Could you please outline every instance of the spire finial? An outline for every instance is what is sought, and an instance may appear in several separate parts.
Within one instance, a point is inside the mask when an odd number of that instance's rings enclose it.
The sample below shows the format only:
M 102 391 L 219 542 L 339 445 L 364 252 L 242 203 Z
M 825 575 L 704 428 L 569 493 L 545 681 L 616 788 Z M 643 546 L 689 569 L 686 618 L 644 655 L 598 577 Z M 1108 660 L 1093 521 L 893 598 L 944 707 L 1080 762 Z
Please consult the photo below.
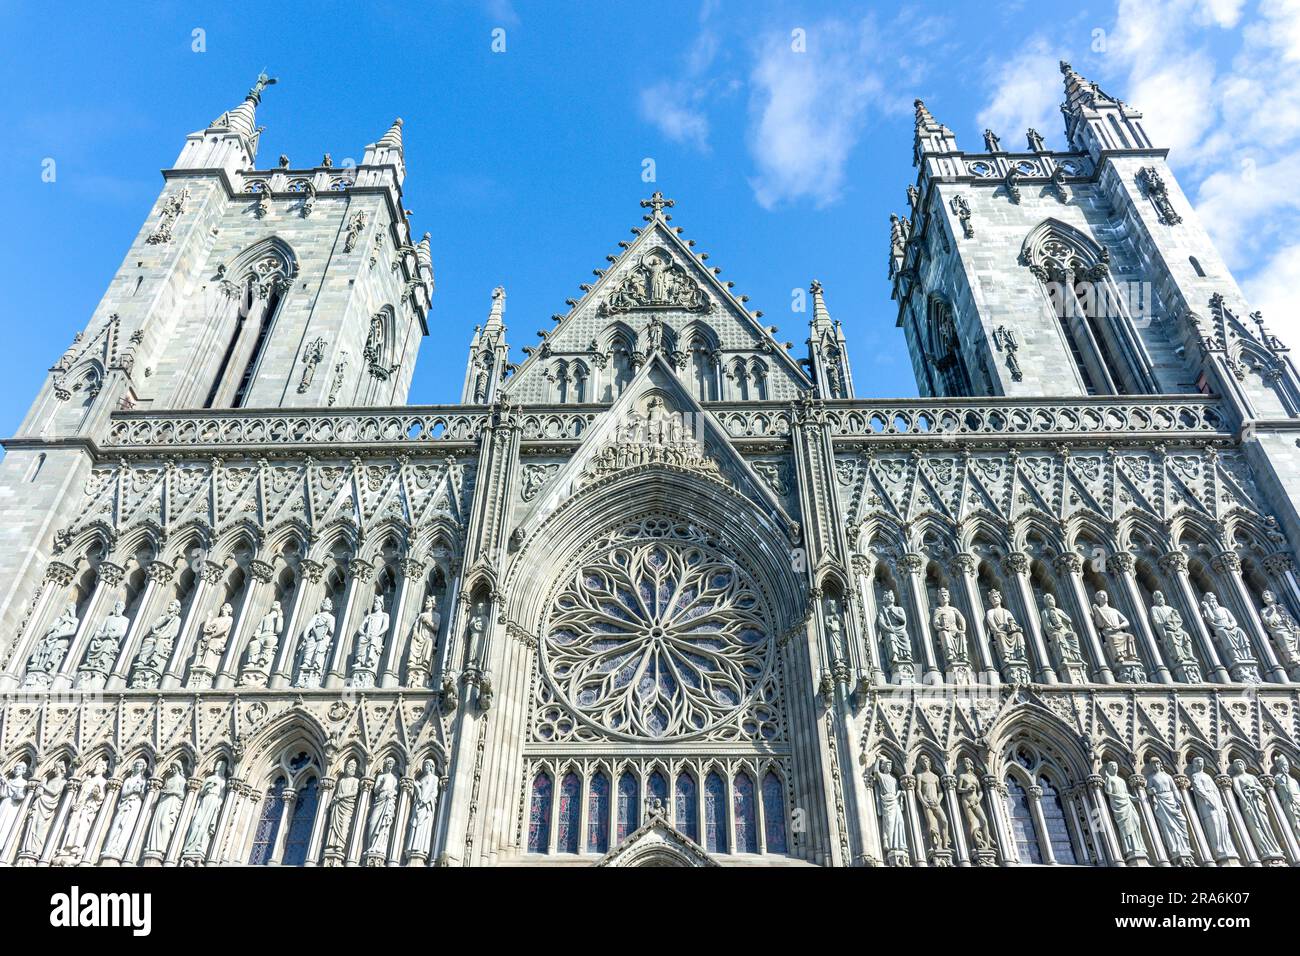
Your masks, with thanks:
M 261 94 L 269 86 L 278 83 L 278 78 L 270 77 L 264 68 L 259 74 L 254 85 L 249 91 L 246 96 L 246 100 L 250 100 L 255 104 L 260 103 Z
M 392 123 L 389 128 L 376 144 L 377 147 L 382 148 L 395 149 L 402 153 L 403 149 L 403 141 L 402 132 L 403 122 L 402 118 L 398 117 Z

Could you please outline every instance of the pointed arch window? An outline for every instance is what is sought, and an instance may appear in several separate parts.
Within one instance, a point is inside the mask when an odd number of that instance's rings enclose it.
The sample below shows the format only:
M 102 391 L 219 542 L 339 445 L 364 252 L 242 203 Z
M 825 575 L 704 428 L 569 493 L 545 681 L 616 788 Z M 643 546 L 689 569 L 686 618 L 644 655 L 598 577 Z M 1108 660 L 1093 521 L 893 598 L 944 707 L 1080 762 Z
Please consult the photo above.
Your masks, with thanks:
M 316 815 L 318 800 L 318 780 L 313 776 L 303 786 L 298 794 L 286 836 L 283 857 L 283 866 L 306 866 L 311 834 Z
M 557 824 L 557 851 L 561 853 L 578 853 L 580 848 L 581 780 L 575 772 L 569 772 L 563 777 L 560 788 Z
M 762 794 L 764 817 L 764 829 L 766 849 L 769 853 L 788 853 L 783 787 L 780 780 L 774 772 L 769 771 L 763 779 Z
M 1015 776 L 1007 776 L 1006 781 L 1007 791 L 1006 802 L 1016 854 L 1020 862 L 1038 864 L 1044 863 L 1027 791 Z
M 653 807 L 657 800 L 666 811 L 668 804 L 668 789 L 667 778 L 658 770 L 654 770 L 647 780 L 647 797 L 648 805 Z
M 1076 228 L 1049 219 L 1032 231 L 1022 246 L 1020 260 L 1042 282 L 1049 303 L 1085 391 L 1089 394 L 1147 394 L 1158 391 L 1150 359 L 1132 322 L 1127 304 L 1110 274 L 1109 252 Z
M 233 321 L 224 317 L 217 323 L 219 328 L 230 328 L 226 340 L 211 343 L 211 351 L 222 355 L 211 380 L 204 407 L 244 407 L 247 401 L 283 301 L 296 270 L 295 262 L 287 246 L 277 240 L 271 240 L 239 258 L 230 274 L 240 278 L 222 280 L 221 288 L 233 305 Z M 207 353 L 200 356 L 200 361 L 207 362 Z
M 272 862 L 285 805 L 284 791 L 287 785 L 285 778 L 281 775 L 264 794 L 261 810 L 255 831 L 249 859 L 249 865 L 266 865 Z
M 753 780 L 748 773 L 741 771 L 733 778 L 733 798 L 736 853 L 758 853 L 757 809 L 755 787 Z
M 624 772 L 619 779 L 617 797 L 617 825 L 616 842 L 620 843 L 628 836 L 636 830 L 639 825 L 639 814 L 638 799 L 639 789 L 637 781 L 631 772 Z
M 528 853 L 547 853 L 549 849 L 549 841 L 552 795 L 552 779 L 546 771 L 540 771 L 533 780 L 529 817 L 528 842 Z
M 699 841 L 698 800 L 698 790 L 695 779 L 690 773 L 683 772 L 678 775 L 675 786 L 675 820 L 677 829 L 692 840 Z
M 716 772 L 710 772 L 706 778 L 704 788 L 704 815 L 705 849 L 710 852 L 727 853 L 729 849 L 727 800 L 725 782 Z
M 592 777 L 588 801 L 588 824 L 587 847 L 588 851 L 603 854 L 609 850 L 610 804 L 610 785 L 608 776 L 603 772 L 598 772 Z
M 931 394 L 941 397 L 969 396 L 973 394 L 973 386 L 966 363 L 954 313 L 950 304 L 937 296 L 929 300 L 925 325 L 920 335 L 924 368 Z

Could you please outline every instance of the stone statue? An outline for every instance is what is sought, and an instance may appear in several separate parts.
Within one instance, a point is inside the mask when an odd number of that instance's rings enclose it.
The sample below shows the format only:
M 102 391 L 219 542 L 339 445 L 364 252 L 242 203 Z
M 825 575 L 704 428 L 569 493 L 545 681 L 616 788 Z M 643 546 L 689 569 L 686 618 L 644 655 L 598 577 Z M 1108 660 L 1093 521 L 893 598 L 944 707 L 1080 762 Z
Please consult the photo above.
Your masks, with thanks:
M 886 758 L 879 758 L 874 776 L 880 823 L 881 843 L 888 865 L 897 866 L 907 865 L 909 861 L 906 831 L 906 815 L 902 796 L 897 778 L 893 775 L 891 761 Z
M 395 772 L 396 759 L 389 757 L 384 761 L 381 772 L 376 778 L 372 794 L 366 830 L 367 849 L 365 854 L 367 865 L 384 865 L 386 859 L 390 833 L 395 817 L 399 786 L 398 778 Z
M 1107 761 L 1104 767 L 1104 788 L 1115 825 L 1116 834 L 1124 857 L 1130 864 L 1139 859 L 1146 859 L 1147 853 L 1141 831 L 1140 813 L 1136 802 L 1130 793 L 1126 781 L 1118 774 L 1118 764 L 1114 761 Z
M 986 129 L 983 134 L 986 150 L 987 152 L 994 153 L 1001 151 L 1000 143 L 1000 139 L 991 129 Z
M 1151 618 L 1157 636 L 1166 648 L 1170 657 L 1174 661 L 1180 677 L 1187 682 L 1198 683 L 1202 681 L 1202 676 L 1199 663 L 1196 658 L 1191 637 L 1185 630 L 1181 616 L 1177 609 L 1167 604 L 1163 592 L 1156 590 L 1152 596 L 1154 605 L 1151 610 Z
M 90 637 L 85 659 L 79 670 L 76 685 L 79 689 L 103 689 L 114 665 L 123 640 L 129 627 L 129 620 L 125 615 L 125 602 L 117 600 L 110 613 Z
M 1023 631 L 1011 611 L 1003 606 L 1003 599 L 999 590 L 993 589 L 988 592 L 988 599 L 991 605 L 985 616 L 985 624 L 997 647 L 1007 680 L 1012 683 L 1030 683 L 1030 674 L 1026 657 L 1026 647 Z
M 316 688 L 320 687 L 325 664 L 326 654 L 335 630 L 335 620 L 332 601 L 327 597 L 322 601 L 318 611 L 309 622 L 303 636 L 300 666 L 295 686 L 300 687 Z
M 129 842 L 140 814 L 147 782 L 145 775 L 147 764 L 143 759 L 136 759 L 132 764 L 130 772 L 122 782 L 115 812 L 103 849 L 102 858 L 106 861 L 121 861 L 127 852 Z
M 336 784 L 330 810 L 328 830 L 325 841 L 326 864 L 331 865 L 345 859 L 348 851 L 348 842 L 359 791 L 358 764 L 356 758 L 349 758 L 345 763 L 344 769 Z
M 1240 626 L 1229 609 L 1219 604 L 1217 597 L 1211 592 L 1205 592 L 1201 604 L 1201 613 L 1207 625 L 1215 635 L 1226 656 L 1234 679 L 1247 683 L 1260 683 L 1260 677 L 1249 638 Z
M 481 601 L 475 604 L 473 612 L 468 623 L 468 645 L 471 655 L 469 660 L 476 663 L 480 662 L 486 636 L 487 618 L 488 614 L 485 603 Z
M 943 798 L 940 778 L 932 769 L 930 758 L 926 755 L 922 755 L 918 758 L 917 785 L 917 795 L 923 815 L 929 841 L 932 848 L 936 850 L 948 850 L 950 846 L 948 824 L 943 807 Z
M 40 640 L 28 663 L 24 687 L 49 687 L 61 667 L 79 623 L 75 603 L 69 603 L 64 611 L 53 623 Z
M 219 758 L 210 774 L 204 779 L 184 843 L 182 853 L 182 860 L 187 865 L 203 865 L 209 852 L 227 790 L 226 763 L 225 758 Z
M 1029 149 L 1035 152 L 1041 152 L 1045 151 L 1045 147 L 1044 138 L 1035 128 L 1029 127 L 1026 132 L 1027 142 Z
M 912 644 L 906 628 L 907 620 L 905 610 L 895 603 L 895 596 L 893 590 L 886 590 L 883 594 L 876 621 L 877 629 L 888 650 L 894 679 L 900 683 L 911 683 L 915 678 Z
M 374 687 L 376 673 L 390 622 L 389 616 L 384 609 L 384 599 L 377 595 L 373 602 L 371 612 L 365 616 L 358 633 L 357 647 L 353 666 L 352 687 Z
M 835 661 L 842 661 L 845 656 L 845 648 L 843 636 L 843 626 L 840 615 L 840 607 L 838 601 L 834 598 L 827 598 L 825 605 L 825 614 L 824 618 L 829 648 Z
M 983 804 L 983 796 L 982 787 L 972 759 L 966 756 L 961 762 L 961 770 L 957 779 L 957 791 L 965 820 L 973 842 L 977 850 L 991 852 L 992 844 L 989 823 Z
M 1125 615 L 1110 604 L 1106 590 L 1097 590 L 1096 601 L 1092 606 L 1094 622 L 1110 653 L 1120 679 L 1126 682 L 1141 683 L 1146 681 L 1146 675 L 1137 650 L 1136 638 L 1129 630 L 1130 624 Z
M 1050 645 L 1055 651 L 1062 668 L 1070 677 L 1072 683 L 1083 683 L 1088 680 L 1078 637 L 1073 627 L 1072 620 L 1066 612 L 1058 607 L 1055 596 L 1049 593 L 1043 596 L 1044 605 L 1040 616 L 1044 633 Z M 1075 679 L 1076 672 L 1082 672 L 1082 679 Z
M 422 685 L 427 680 L 433 656 L 436 651 L 441 622 L 441 616 L 435 595 L 429 595 L 425 600 L 423 608 L 412 629 L 408 662 L 408 683 L 414 686 Z
M 239 682 L 241 686 L 264 686 L 274 662 L 274 658 L 278 647 L 280 633 L 284 625 L 282 607 L 280 601 L 274 601 L 267 613 L 262 616 L 248 646 L 247 656 Z
M 1264 591 L 1262 596 L 1265 607 L 1260 611 L 1261 621 L 1273 639 L 1282 662 L 1288 668 L 1300 666 L 1300 628 L 1288 610 L 1278 602 L 1275 594 L 1271 591 Z
M 420 775 L 416 778 L 412 797 L 413 801 L 408 849 L 411 859 L 426 860 L 432 850 L 433 830 L 440 785 L 440 781 L 433 759 L 427 759 L 423 761 Z
M 1289 761 L 1286 756 L 1279 754 L 1273 760 L 1275 791 L 1284 815 L 1296 838 L 1300 840 L 1300 784 L 1292 774 Z M 0 825 L 0 845 L 3 845 L 4 826 Z
M 1204 770 L 1204 758 L 1196 757 L 1191 761 L 1189 774 L 1198 814 L 1207 840 L 1214 858 L 1218 860 L 1236 856 L 1231 839 L 1227 811 L 1223 804 L 1220 792 L 1212 776 Z
M 9 776 L 0 781 L 0 852 L 5 847 L 18 821 L 22 808 L 22 804 L 30 782 L 28 775 L 28 764 L 20 760 L 14 767 Z
M 145 846 L 145 853 L 160 858 L 165 856 L 179 817 L 185 795 L 186 777 L 182 767 L 176 763 L 164 781 L 148 828 Z
M 181 601 L 172 599 L 167 606 L 165 612 L 153 622 L 143 639 L 136 657 L 131 682 L 132 688 L 156 688 L 169 661 L 181 626 Z
M 67 785 L 68 763 L 61 759 L 52 766 L 44 780 L 39 783 L 29 785 L 34 791 L 19 854 L 20 863 L 33 866 L 41 855 Z
M 958 680 L 969 679 L 969 661 L 966 644 L 966 622 L 960 610 L 950 604 L 950 594 L 947 588 L 941 588 L 938 593 L 939 605 L 933 612 L 931 626 L 942 650 L 946 666 L 956 675 Z
M 1281 860 L 1283 855 L 1269 817 L 1266 791 L 1257 777 L 1248 770 L 1244 759 L 1235 759 L 1231 766 L 1232 788 L 1241 812 L 1242 818 L 1260 857 L 1265 860 Z
M 1164 768 L 1161 760 L 1157 757 L 1152 757 L 1149 762 L 1147 781 L 1153 813 L 1166 849 L 1173 861 L 1179 865 L 1194 865 L 1188 824 L 1174 778 Z
M 81 863 L 86 851 L 90 833 L 107 794 L 107 781 L 104 775 L 105 764 L 98 760 L 91 768 L 91 774 L 82 783 L 73 806 L 67 817 L 62 844 L 53 860 L 54 866 L 74 865 Z
M 233 622 L 233 607 L 228 603 L 223 603 L 217 616 L 208 620 L 203 626 L 196 644 L 189 680 L 189 687 L 198 689 L 211 688 L 213 677 L 226 647 Z

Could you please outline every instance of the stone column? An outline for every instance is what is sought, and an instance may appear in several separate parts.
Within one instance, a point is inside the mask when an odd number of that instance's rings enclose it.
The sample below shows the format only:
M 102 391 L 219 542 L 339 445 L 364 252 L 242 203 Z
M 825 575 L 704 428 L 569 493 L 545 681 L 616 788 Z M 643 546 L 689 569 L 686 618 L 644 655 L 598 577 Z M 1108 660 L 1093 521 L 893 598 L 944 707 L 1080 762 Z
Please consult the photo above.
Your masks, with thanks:
M 1151 627 L 1149 613 L 1142 595 L 1134 572 L 1135 560 L 1131 554 L 1121 552 L 1111 556 L 1106 563 L 1107 569 L 1115 572 L 1132 614 L 1130 624 L 1137 629 L 1145 646 L 1157 683 L 1172 684 L 1173 679 Z
M 194 776 L 186 779 L 185 794 L 163 863 L 164 866 L 176 866 L 180 856 L 188 830 L 191 816 L 198 797 L 198 792 L 203 783 L 203 778 Z
M 214 688 L 228 688 L 234 686 L 238 677 L 240 660 L 243 656 L 248 633 L 270 604 L 264 600 L 271 590 L 271 583 L 274 578 L 274 565 L 254 558 L 249 565 L 249 580 L 245 586 L 244 598 L 235 614 L 225 650 L 219 663 L 214 681 Z
M 1000 780 L 992 774 L 986 773 L 983 778 L 986 801 L 986 813 L 993 831 L 992 837 L 1002 866 L 1013 866 L 1018 862 L 1018 853 L 1013 839 L 1007 826 L 1005 806 L 1006 789 Z
M 1220 791 L 1220 796 L 1228 815 L 1230 832 L 1236 844 L 1241 850 L 1247 866 L 1258 867 L 1262 864 L 1240 814 L 1240 810 L 1233 793 L 1231 777 L 1227 774 L 1221 773 L 1215 775 L 1214 780 Z
M 361 779 L 354 811 L 344 866 L 357 866 L 360 860 L 366 837 L 366 822 L 369 812 L 370 797 L 375 781 L 373 777 L 367 776 Z
M 967 845 L 963 818 L 961 813 L 959 799 L 956 789 L 956 778 L 954 774 L 946 773 L 941 776 L 941 785 L 944 795 L 944 802 L 950 822 L 950 833 L 959 868 L 971 866 L 970 855 Z
M 927 856 L 927 847 L 920 822 L 916 798 L 916 779 L 913 774 L 907 773 L 898 778 L 904 803 L 905 816 L 912 849 L 911 855 L 914 866 L 924 867 L 928 865 Z
M 1176 774 L 1174 778 L 1179 794 L 1184 816 L 1187 821 L 1195 854 L 1201 866 L 1217 866 L 1216 861 L 1200 820 L 1195 804 L 1195 799 L 1191 792 L 1191 779 L 1184 774 Z
M 294 660 L 297 655 L 300 634 L 304 627 L 304 620 L 316 612 L 310 602 L 315 601 L 318 606 L 322 596 L 318 587 L 323 577 L 324 565 L 314 560 L 303 558 L 300 563 L 300 573 L 291 607 L 286 614 L 285 626 L 268 681 L 269 688 L 281 689 L 289 686 L 294 675 Z
M 1126 865 L 1125 858 L 1121 850 L 1110 813 L 1108 800 L 1104 792 L 1104 780 L 1100 774 L 1090 773 L 1087 780 L 1090 801 L 1101 831 L 1107 855 L 1111 866 L 1121 867 Z
M 856 584 L 861 603 L 862 629 L 862 643 L 868 657 L 871 684 L 882 687 L 888 683 L 884 669 L 884 661 L 879 636 L 876 632 L 875 622 L 877 613 L 872 572 L 872 560 L 864 555 L 852 555 L 852 565 L 857 577 Z
M 402 852 L 405 842 L 406 827 L 411 807 L 414 783 L 411 777 L 404 776 L 399 779 L 398 801 L 395 810 L 394 819 L 390 836 L 386 865 L 392 867 L 400 865 Z M 581 831 L 580 833 L 579 852 L 581 852 Z
M 1036 830 L 1039 835 L 1038 841 L 1044 862 L 1054 866 L 1057 862 L 1051 843 L 1048 829 L 1042 807 L 1043 788 L 1035 783 L 1027 789 L 1027 793 L 1031 815 Z
M 418 614 L 420 584 L 423 580 L 425 563 L 412 558 L 403 558 L 399 563 L 401 574 L 397 591 L 390 614 L 390 631 L 379 667 L 379 686 L 387 688 L 400 686 L 401 667 L 413 622 L 408 620 L 409 610 L 414 602 Z
M 1211 565 L 1221 579 L 1229 585 L 1232 603 L 1236 605 L 1238 624 L 1249 634 L 1272 681 L 1278 683 L 1288 683 L 1287 673 L 1278 660 L 1267 630 L 1260 619 L 1253 600 L 1242 579 L 1240 557 L 1234 552 L 1228 551 L 1215 556 Z
M 227 790 L 223 797 L 222 804 L 218 814 L 216 826 L 203 863 L 208 866 L 225 862 L 229 845 L 230 829 L 230 821 L 238 795 L 245 793 L 249 785 L 242 779 L 233 777 L 228 780 Z
M 88 835 L 82 859 L 86 865 L 95 865 L 99 863 L 100 847 L 117 806 L 123 781 L 111 776 L 106 782 L 104 799 L 101 804 L 97 817 Z
M 104 559 L 96 569 L 97 580 L 91 598 L 86 604 L 84 613 L 59 669 L 53 676 L 51 688 L 60 689 L 70 686 L 80 665 L 89 636 L 99 625 L 105 609 L 109 606 L 108 595 L 119 587 L 124 575 L 124 567 Z
M 1003 561 L 1003 571 L 1013 582 L 1018 595 L 1023 624 L 1028 634 L 1038 661 L 1037 681 L 1047 684 L 1057 684 L 1058 680 L 1043 636 L 1040 617 L 1029 575 L 1029 556 L 1023 553 L 1016 552 L 1008 555 Z
M 1271 821 L 1276 835 L 1281 834 L 1281 844 L 1291 865 L 1300 865 L 1300 845 L 1277 796 L 1276 790 L 1277 782 L 1271 774 L 1261 773 L 1258 778 L 1266 789 Z
M 924 682 L 928 684 L 943 684 L 944 677 L 936 662 L 934 642 L 930 632 L 927 594 L 923 574 L 926 564 L 924 556 L 914 553 L 907 553 L 898 560 L 898 570 L 907 580 L 907 590 L 911 605 L 910 610 L 923 658 Z
M 967 609 L 967 633 L 975 645 L 982 677 L 990 687 L 1000 684 L 1000 674 L 993 656 L 984 626 L 984 606 L 978 591 L 976 576 L 977 559 L 973 554 L 961 553 L 954 556 L 951 562 L 950 570 L 959 580 Z
M 1144 829 L 1148 837 L 1146 841 L 1153 852 L 1157 866 L 1166 867 L 1173 865 L 1167 852 L 1150 802 L 1146 778 L 1138 771 L 1129 776 L 1129 784 L 1136 795 L 1136 799 Z
M 145 835 L 154 810 L 163 782 L 161 777 L 151 776 L 142 795 L 141 808 L 131 832 L 121 862 L 122 866 L 134 866 L 139 859 Z
M 225 574 L 222 566 L 210 561 L 205 561 L 199 571 L 189 603 L 183 614 L 181 626 L 168 664 L 161 683 L 163 689 L 179 688 L 189 660 L 193 652 L 197 635 L 203 624 L 203 618 L 209 594 L 220 582 Z
M 161 561 L 152 561 L 147 568 L 147 583 L 137 604 L 135 615 L 122 642 L 117 659 L 106 683 L 106 689 L 119 689 L 125 687 L 131 667 L 131 663 L 140 639 L 141 632 L 146 631 L 152 624 L 155 596 L 159 590 L 169 584 L 174 574 L 174 567 Z
M 1099 682 L 1105 684 L 1116 684 L 1110 665 L 1094 623 L 1091 611 L 1091 602 L 1087 596 L 1082 576 L 1082 556 L 1073 552 L 1065 552 L 1058 555 L 1054 562 L 1057 575 L 1065 581 L 1067 590 L 1072 599 L 1075 622 L 1090 650 L 1095 663 L 1095 672 Z
M 358 621 L 354 621 L 359 595 L 365 594 L 367 610 L 371 591 L 369 585 L 375 570 L 373 565 L 359 558 L 355 558 L 348 562 L 347 577 L 348 582 L 342 608 L 338 609 L 335 634 L 326 669 L 326 674 L 323 686 L 330 688 L 340 688 L 345 686 L 347 660 L 353 644 Z
M 333 777 L 324 777 L 319 781 L 317 806 L 307 845 L 305 865 L 310 867 L 318 865 L 322 847 L 324 831 L 329 815 L 332 794 L 337 782 Z
M 1217 646 L 1208 631 L 1199 610 L 1199 602 L 1196 597 L 1187 570 L 1188 564 L 1186 555 L 1178 551 L 1173 551 L 1159 558 L 1159 566 L 1174 583 L 1183 605 L 1182 611 L 1185 624 L 1199 640 L 1206 660 L 1217 681 L 1221 683 L 1232 683 L 1231 679 L 1218 654 Z
M 280 819 L 277 827 L 275 844 L 272 848 L 271 863 L 277 866 L 282 864 L 287 837 L 298 799 L 298 792 L 291 787 L 287 787 L 282 794 L 282 803 Z M 255 813 L 251 816 L 254 821 L 259 820 L 260 815 Z

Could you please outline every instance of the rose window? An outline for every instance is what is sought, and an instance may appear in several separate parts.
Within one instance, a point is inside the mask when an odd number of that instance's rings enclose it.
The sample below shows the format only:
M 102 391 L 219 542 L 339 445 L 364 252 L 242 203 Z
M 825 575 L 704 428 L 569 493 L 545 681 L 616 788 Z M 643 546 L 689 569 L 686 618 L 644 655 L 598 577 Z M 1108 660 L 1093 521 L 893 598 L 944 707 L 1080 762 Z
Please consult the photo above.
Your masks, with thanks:
M 613 733 L 630 737 L 669 738 L 703 733 L 750 703 L 769 671 L 770 630 L 760 597 L 748 574 L 722 552 L 717 541 L 694 527 L 665 519 L 652 519 L 624 528 L 601 540 L 563 581 L 554 597 L 542 650 L 543 665 L 557 696 L 580 718 Z

